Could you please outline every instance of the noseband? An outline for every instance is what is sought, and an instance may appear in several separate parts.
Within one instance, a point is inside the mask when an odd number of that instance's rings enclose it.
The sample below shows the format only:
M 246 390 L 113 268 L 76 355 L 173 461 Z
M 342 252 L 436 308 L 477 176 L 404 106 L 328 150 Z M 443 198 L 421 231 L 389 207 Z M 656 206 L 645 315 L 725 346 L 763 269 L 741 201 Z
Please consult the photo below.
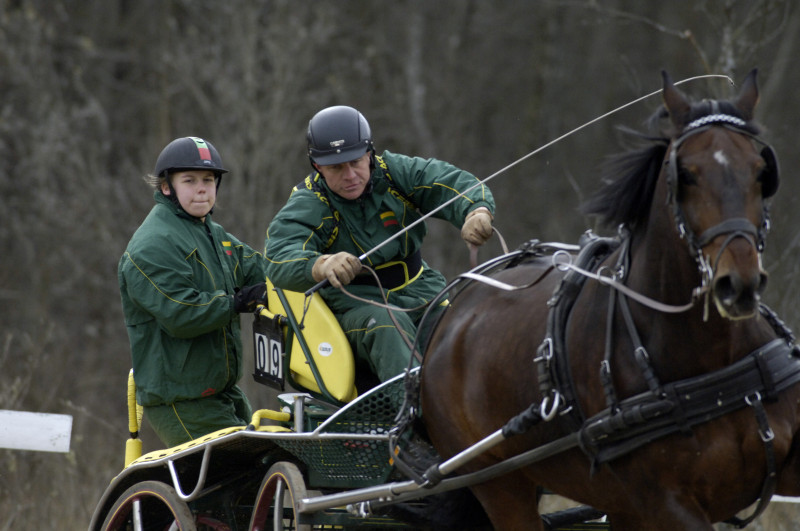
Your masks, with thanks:
M 751 221 L 745 218 L 730 218 L 705 230 L 698 237 L 689 226 L 677 198 L 679 185 L 677 152 L 686 139 L 716 126 L 725 128 L 748 137 L 762 146 L 761 154 L 767 165 L 763 174 L 767 178 L 762 181 L 763 198 L 773 195 L 777 189 L 778 177 L 777 159 L 771 147 L 745 128 L 747 122 L 737 117 L 724 114 L 711 114 L 689 123 L 671 144 L 667 164 L 668 202 L 672 210 L 677 229 L 681 237 L 687 240 L 690 252 L 697 263 L 702 277 L 702 287 L 708 286 L 715 273 L 716 266 L 723 251 L 735 238 L 743 237 L 755 247 L 760 262 L 770 224 L 767 204 L 763 206 L 761 226 L 757 228 Z M 702 253 L 703 248 L 720 235 L 728 235 L 719 251 L 712 267 Z

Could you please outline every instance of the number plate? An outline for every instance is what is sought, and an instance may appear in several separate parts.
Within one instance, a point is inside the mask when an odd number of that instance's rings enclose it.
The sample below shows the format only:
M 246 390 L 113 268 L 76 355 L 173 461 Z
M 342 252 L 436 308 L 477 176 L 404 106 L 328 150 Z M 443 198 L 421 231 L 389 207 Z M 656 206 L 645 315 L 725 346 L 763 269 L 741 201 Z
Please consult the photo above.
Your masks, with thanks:
M 253 323 L 254 354 L 255 358 L 253 378 L 258 382 L 283 391 L 285 384 L 284 369 L 284 356 L 285 348 L 283 334 L 279 327 L 272 320 L 257 317 Z

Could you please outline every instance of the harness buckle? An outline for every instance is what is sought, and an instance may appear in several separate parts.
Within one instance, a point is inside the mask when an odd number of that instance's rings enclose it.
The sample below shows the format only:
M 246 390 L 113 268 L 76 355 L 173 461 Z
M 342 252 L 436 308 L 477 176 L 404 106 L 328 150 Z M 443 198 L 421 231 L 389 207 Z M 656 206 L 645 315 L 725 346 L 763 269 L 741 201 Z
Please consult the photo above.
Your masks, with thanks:
M 680 239 L 686 239 L 688 234 L 688 231 L 685 224 L 686 223 L 680 222 L 677 223 L 677 228 L 679 235 Z
M 756 402 L 761 402 L 761 396 L 759 391 L 755 391 L 752 395 L 745 395 L 744 399 L 747 405 L 751 407 L 754 407 Z
M 709 261 L 700 249 L 697 254 L 697 261 L 699 269 L 701 273 L 701 288 L 707 288 L 714 276 L 714 271 Z
M 605 378 L 609 378 L 611 373 L 611 370 L 609 360 L 605 359 L 601 362 L 601 373 Z
M 538 347 L 537 352 L 538 356 L 533 359 L 534 363 L 544 362 L 546 368 L 549 368 L 550 364 L 553 357 L 553 342 L 552 338 L 548 336 L 543 340 L 542 344 Z
M 763 443 L 768 443 L 774 440 L 775 436 L 773 431 L 769 425 L 761 401 L 761 393 L 757 391 L 752 394 L 744 396 L 744 401 L 748 406 L 756 408 L 759 426 L 758 433 Z

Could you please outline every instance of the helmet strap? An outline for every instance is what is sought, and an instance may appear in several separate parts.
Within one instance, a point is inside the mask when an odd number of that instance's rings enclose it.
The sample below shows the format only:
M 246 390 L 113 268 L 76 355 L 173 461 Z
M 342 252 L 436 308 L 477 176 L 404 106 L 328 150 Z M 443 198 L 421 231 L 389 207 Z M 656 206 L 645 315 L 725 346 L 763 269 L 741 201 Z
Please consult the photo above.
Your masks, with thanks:
M 165 178 L 168 188 L 169 192 L 168 199 L 171 201 L 182 210 L 176 191 L 172 184 L 172 178 L 171 180 L 172 175 L 168 172 L 166 172 Z

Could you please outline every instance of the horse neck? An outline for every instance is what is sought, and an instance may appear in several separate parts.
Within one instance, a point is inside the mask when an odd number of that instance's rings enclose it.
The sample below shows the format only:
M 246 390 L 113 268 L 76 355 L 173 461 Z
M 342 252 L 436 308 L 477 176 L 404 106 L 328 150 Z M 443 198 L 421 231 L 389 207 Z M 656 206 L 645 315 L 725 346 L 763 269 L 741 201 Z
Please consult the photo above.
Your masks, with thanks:
M 665 179 L 662 174 L 659 180 L 647 219 L 633 228 L 631 235 L 630 254 L 630 270 L 627 280 L 629 286 L 647 296 L 667 304 L 678 305 L 686 304 L 691 298 L 693 289 L 701 284 L 701 276 L 697 264 L 690 251 L 688 242 L 680 237 L 672 212 L 666 201 Z

